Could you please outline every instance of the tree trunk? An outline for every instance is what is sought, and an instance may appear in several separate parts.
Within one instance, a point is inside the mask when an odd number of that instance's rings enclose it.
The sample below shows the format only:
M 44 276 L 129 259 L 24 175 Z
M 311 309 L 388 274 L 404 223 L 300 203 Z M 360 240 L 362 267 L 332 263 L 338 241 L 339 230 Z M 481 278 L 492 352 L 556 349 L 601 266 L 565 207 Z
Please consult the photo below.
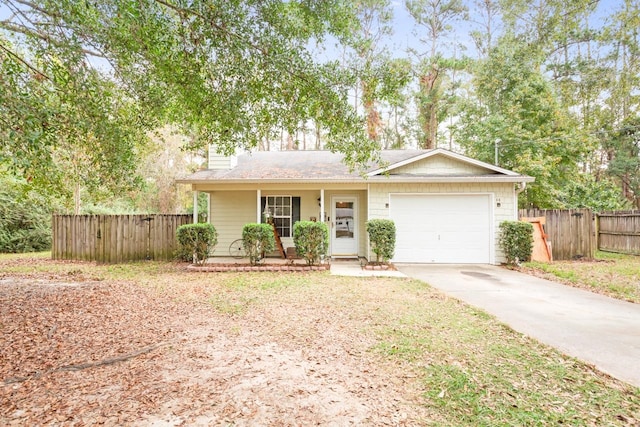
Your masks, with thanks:
M 316 122 L 315 125 L 316 137 L 315 148 L 316 150 L 320 150 L 321 148 L 321 130 L 319 125 L 320 124 Z
M 436 143 L 438 122 L 437 117 L 438 93 L 437 81 L 439 74 L 438 70 L 434 64 L 427 74 L 420 76 L 420 90 L 419 111 L 422 123 L 422 128 L 424 135 L 424 139 L 420 144 L 421 148 L 428 149 L 432 149 L 436 148 Z
M 380 119 L 380 115 L 376 108 L 374 95 L 372 89 L 366 81 L 362 81 L 362 97 L 367 123 L 367 133 L 370 140 L 375 141 L 379 141 L 379 130 L 381 122 Z
M 80 214 L 81 204 L 81 188 L 80 183 L 76 183 L 74 189 L 74 215 L 78 215 Z

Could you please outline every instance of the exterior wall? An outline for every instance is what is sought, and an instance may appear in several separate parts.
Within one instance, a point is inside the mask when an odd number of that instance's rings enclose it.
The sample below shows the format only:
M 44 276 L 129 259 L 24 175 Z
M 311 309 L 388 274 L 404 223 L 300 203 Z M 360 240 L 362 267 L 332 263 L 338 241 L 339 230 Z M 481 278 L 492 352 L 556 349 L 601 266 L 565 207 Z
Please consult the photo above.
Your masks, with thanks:
M 485 174 L 489 171 L 485 169 L 474 165 L 461 162 L 457 160 L 442 156 L 434 156 L 422 160 L 411 163 L 390 171 L 390 174 L 412 174 L 445 175 L 458 175 L 462 174 L 469 175 L 474 175 Z
M 210 144 L 208 152 L 208 169 L 217 170 L 229 170 L 233 168 L 237 165 L 237 156 L 234 155 L 230 156 L 223 155 L 216 152 L 215 146 L 211 145 Z
M 390 193 L 413 193 L 436 194 L 491 193 L 493 198 L 494 233 L 495 263 L 501 263 L 507 261 L 498 244 L 498 227 L 501 222 L 507 220 L 517 220 L 517 210 L 514 187 L 513 183 L 455 183 L 431 184 L 409 183 L 398 183 L 396 184 L 371 184 L 369 198 L 369 219 L 380 218 L 385 219 L 389 218 Z
M 218 234 L 218 243 L 215 248 L 214 256 L 229 256 L 228 249 L 231 243 L 235 240 L 242 237 L 242 228 L 247 223 L 256 221 L 256 191 L 243 191 L 229 192 L 225 191 L 223 192 L 214 192 L 210 193 L 211 201 L 210 205 L 209 220 L 214 226 Z
M 358 197 L 358 230 L 359 256 L 369 258 L 370 254 L 365 222 L 369 219 L 389 217 L 390 193 L 422 193 L 426 194 L 487 193 L 491 194 L 493 199 L 495 260 L 499 263 L 506 261 L 497 242 L 499 225 L 503 220 L 517 220 L 514 183 L 441 183 L 435 184 L 407 183 L 377 184 L 371 182 L 369 194 L 364 189 L 350 189 L 346 185 L 342 188 L 334 184 L 324 191 L 324 208 L 327 216 L 331 217 L 331 197 L 337 195 Z M 256 205 L 257 190 L 255 188 L 242 190 L 229 186 L 228 191 L 209 191 L 211 198 L 211 209 L 209 213 L 212 222 L 218 232 L 218 242 L 214 256 L 228 256 L 228 248 L 231 242 L 241 237 L 243 224 L 256 221 L 257 210 Z M 301 220 L 309 220 L 312 216 L 322 221 L 318 199 L 320 195 L 320 187 L 299 186 L 297 190 L 285 185 L 279 186 L 270 185 L 268 189 L 261 189 L 261 196 L 274 195 L 301 197 Z M 292 238 L 282 238 L 284 248 L 294 246 Z M 500 206 L 496 206 L 499 200 Z

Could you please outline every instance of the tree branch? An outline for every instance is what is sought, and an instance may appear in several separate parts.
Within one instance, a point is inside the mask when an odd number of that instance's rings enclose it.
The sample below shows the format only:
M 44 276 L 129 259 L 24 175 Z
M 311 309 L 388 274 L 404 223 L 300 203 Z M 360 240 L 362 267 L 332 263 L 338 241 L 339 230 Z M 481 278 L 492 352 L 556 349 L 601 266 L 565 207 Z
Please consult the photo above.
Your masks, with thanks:
M 48 374 L 58 372 L 69 372 L 78 371 L 95 367 L 104 366 L 126 361 L 148 353 L 160 347 L 169 344 L 165 342 L 148 346 L 136 351 L 121 356 L 104 359 L 96 362 L 90 362 L 63 366 L 42 372 L 37 372 L 31 375 L 24 377 L 16 377 L 8 378 L 3 381 L 5 385 L 24 382 L 31 379 L 38 379 Z
M 155 2 L 164 6 L 181 14 L 188 14 L 193 15 L 201 19 L 206 22 L 217 30 L 230 36 L 256 50 L 257 50 L 266 56 L 268 52 L 263 48 L 247 40 L 241 36 L 234 32 L 228 30 L 222 26 L 213 22 L 208 20 L 205 16 L 198 12 L 193 10 L 180 7 L 172 4 L 167 1 L 163 0 L 155 0 Z
M 63 48 L 64 44 L 48 35 L 37 30 L 17 25 L 13 23 L 4 22 L 0 23 L 0 27 L 4 28 L 8 31 L 16 33 L 20 33 L 31 37 L 35 37 L 41 40 L 49 43 L 54 46 Z M 106 55 L 100 52 L 81 47 L 81 52 L 87 55 L 102 58 L 106 58 Z
M 48 16 L 55 17 L 59 18 L 61 16 L 58 14 L 42 8 L 30 1 L 24 0 L 13 0 L 13 2 L 26 6 L 43 14 Z
M 52 79 L 47 75 L 30 64 L 18 55 L 11 50 L 9 49 L 1 43 L 0 44 L 0 49 L 2 50 L 17 60 L 24 65 L 33 72 L 46 78 L 47 80 L 52 81 Z

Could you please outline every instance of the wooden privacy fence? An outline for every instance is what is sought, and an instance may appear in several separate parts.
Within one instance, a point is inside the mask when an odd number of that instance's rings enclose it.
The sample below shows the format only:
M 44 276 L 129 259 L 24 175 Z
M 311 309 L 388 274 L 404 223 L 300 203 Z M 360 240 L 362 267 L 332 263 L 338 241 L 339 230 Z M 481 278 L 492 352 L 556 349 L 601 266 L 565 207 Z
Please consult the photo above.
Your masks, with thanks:
M 546 222 L 545 229 L 551 243 L 551 247 L 554 260 L 568 260 L 582 258 L 590 259 L 594 257 L 597 245 L 596 240 L 594 217 L 590 209 L 550 210 L 528 209 L 522 209 L 518 212 L 520 217 L 546 217 Z
M 598 214 L 598 245 L 600 250 L 640 255 L 640 211 L 633 211 L 623 212 L 607 212 Z
M 152 215 L 54 215 L 52 221 L 52 259 L 62 259 L 96 261 L 102 263 L 116 263 L 149 259 L 158 260 L 168 260 L 172 259 L 176 246 L 176 231 L 179 226 L 192 222 L 192 215 L 169 215 L 156 214 Z

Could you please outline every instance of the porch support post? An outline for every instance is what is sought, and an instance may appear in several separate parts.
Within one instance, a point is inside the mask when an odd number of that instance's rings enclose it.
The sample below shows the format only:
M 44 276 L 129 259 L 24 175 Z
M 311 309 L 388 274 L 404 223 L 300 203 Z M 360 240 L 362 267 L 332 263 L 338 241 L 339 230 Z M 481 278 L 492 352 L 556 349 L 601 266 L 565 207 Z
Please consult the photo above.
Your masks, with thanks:
M 199 193 L 197 190 L 193 192 L 193 222 L 194 224 L 198 223 L 198 197 Z
M 371 258 L 371 249 L 369 233 L 367 231 L 366 233 L 366 228 L 365 226 L 366 245 L 366 252 L 367 262 L 372 259 Z M 371 207 L 370 194 L 370 183 L 367 183 L 367 222 L 370 218 L 371 220 L 371 215 L 370 211 Z
M 210 223 L 211 223 L 211 193 L 206 193 L 207 197 L 207 222 Z
M 320 222 L 324 223 L 326 220 L 325 216 L 324 215 L 324 189 L 320 189 L 320 212 L 319 214 Z
M 256 196 L 257 196 L 256 205 L 256 223 L 261 223 L 261 189 L 257 189 Z

